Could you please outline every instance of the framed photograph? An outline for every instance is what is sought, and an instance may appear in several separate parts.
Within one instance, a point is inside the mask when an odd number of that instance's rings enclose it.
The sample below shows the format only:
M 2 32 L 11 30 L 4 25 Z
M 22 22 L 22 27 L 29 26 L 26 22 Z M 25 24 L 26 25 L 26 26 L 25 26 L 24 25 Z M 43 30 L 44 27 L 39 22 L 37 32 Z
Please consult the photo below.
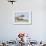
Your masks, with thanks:
M 32 12 L 30 11 L 15 11 L 13 17 L 13 24 L 32 24 Z

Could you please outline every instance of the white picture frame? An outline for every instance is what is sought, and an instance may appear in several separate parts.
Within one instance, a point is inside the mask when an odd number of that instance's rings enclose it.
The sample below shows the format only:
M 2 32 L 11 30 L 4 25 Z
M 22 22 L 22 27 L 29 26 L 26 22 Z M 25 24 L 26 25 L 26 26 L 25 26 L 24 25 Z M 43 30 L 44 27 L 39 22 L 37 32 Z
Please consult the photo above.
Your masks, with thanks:
M 27 25 L 29 24 L 32 25 L 32 11 L 14 11 L 13 14 L 13 24 L 18 25 L 19 24 L 20 25 L 24 25 L 22 24 Z

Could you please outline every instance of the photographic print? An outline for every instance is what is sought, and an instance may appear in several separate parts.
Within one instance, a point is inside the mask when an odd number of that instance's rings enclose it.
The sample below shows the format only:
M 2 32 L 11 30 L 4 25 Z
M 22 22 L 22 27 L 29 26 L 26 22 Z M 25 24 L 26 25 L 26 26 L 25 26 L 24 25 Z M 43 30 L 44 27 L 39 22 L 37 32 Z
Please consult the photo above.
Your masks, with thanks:
M 27 11 L 16 11 L 14 14 L 14 19 L 13 17 L 14 21 L 14 24 L 31 24 L 32 22 L 32 20 L 31 15 L 32 17 L 31 12 Z

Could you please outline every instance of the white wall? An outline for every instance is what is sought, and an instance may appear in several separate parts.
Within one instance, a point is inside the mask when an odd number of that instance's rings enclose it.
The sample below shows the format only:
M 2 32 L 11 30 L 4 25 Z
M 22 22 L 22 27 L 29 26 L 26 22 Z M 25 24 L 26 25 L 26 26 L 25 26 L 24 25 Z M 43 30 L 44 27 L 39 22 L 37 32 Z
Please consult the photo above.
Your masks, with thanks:
M 15 2 L 13 6 L 12 5 L 12 4 L 7 2 L 7 0 L 0 0 L 0 40 L 8 40 L 15 39 L 17 37 L 17 33 L 20 32 L 27 32 L 32 35 L 31 36 L 32 39 L 40 41 L 41 40 L 46 40 L 45 34 L 46 36 L 46 30 L 45 32 L 46 28 L 46 20 L 45 22 L 46 18 L 46 12 L 45 14 L 46 11 L 45 6 L 45 2 L 44 4 L 45 0 L 44 1 L 42 0 L 31 0 L 33 1 L 29 0 L 17 0 L 16 4 Z M 14 25 L 12 22 L 12 16 L 14 11 L 17 10 L 29 10 L 32 9 L 32 25 Z M 26 3 L 25 4 L 25 2 L 26 2 Z M 31 4 L 31 2 L 32 2 L 32 3 Z M 18 7 L 19 7 L 19 8 L 18 9 Z

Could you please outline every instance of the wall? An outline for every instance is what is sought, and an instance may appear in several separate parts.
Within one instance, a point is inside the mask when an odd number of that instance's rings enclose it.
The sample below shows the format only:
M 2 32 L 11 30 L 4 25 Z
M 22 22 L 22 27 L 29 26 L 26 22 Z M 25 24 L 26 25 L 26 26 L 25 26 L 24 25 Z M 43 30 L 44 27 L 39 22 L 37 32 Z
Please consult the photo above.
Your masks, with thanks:
M 10 2 L 8 4 L 7 0 L 0 0 L 0 40 L 8 40 L 15 39 L 17 36 L 18 32 L 26 32 L 30 34 L 32 39 L 35 40 L 40 41 L 41 40 L 45 41 L 43 40 L 46 40 L 45 34 L 46 36 L 46 30 L 45 32 L 46 28 L 46 20 L 45 22 L 46 18 L 46 14 L 45 11 L 46 13 L 45 4 L 45 0 L 44 1 L 42 0 L 31 0 L 33 1 L 29 0 L 17 0 L 16 4 L 15 2 L 13 6 Z M 12 19 L 13 17 L 12 16 L 14 11 L 17 10 L 29 10 L 32 9 L 32 25 L 15 25 L 12 23 Z M 26 2 L 26 3 L 25 4 L 25 2 Z M 31 4 L 31 2 L 32 2 L 32 3 Z M 18 9 L 18 7 L 19 7 L 19 8 Z

